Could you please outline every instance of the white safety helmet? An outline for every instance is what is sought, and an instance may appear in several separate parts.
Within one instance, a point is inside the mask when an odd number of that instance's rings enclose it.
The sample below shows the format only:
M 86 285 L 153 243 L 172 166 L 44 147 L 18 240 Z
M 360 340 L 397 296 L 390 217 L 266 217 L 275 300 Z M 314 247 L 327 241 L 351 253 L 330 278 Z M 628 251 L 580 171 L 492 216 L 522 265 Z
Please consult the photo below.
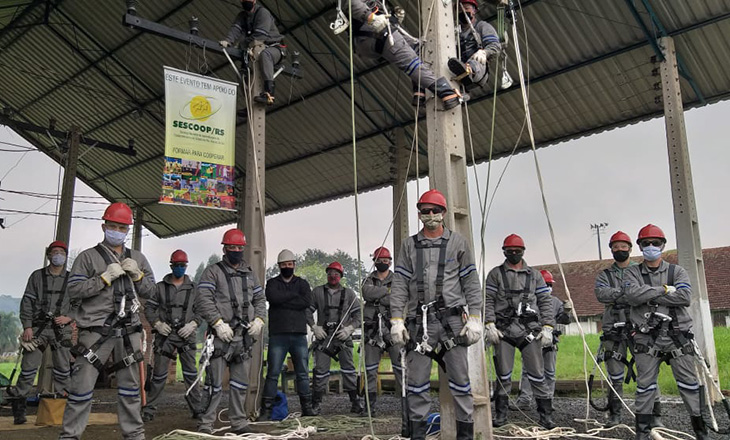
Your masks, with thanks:
M 294 253 L 287 249 L 283 249 L 278 255 L 277 259 L 277 263 L 280 263 L 288 261 L 296 261 L 296 257 Z

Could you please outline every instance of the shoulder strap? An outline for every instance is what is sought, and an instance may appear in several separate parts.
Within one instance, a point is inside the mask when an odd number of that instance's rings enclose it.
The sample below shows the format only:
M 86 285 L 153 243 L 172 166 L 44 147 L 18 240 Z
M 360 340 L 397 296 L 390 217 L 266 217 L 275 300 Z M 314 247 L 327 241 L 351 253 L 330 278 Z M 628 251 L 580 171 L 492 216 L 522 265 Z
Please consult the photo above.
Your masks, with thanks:
M 605 268 L 603 272 L 604 272 L 607 278 L 609 285 L 611 288 L 615 288 L 616 286 L 611 274 L 611 272 L 609 268 Z
M 112 264 L 113 262 L 107 250 L 103 248 L 102 244 L 97 244 L 94 248 L 100 255 L 104 261 L 107 265 Z
M 670 263 L 669 265 L 668 272 L 668 276 L 667 285 L 674 285 L 675 271 L 676 265 Z
M 416 251 L 416 271 L 418 298 L 420 302 L 425 302 L 425 293 L 424 266 L 424 249 L 430 249 L 436 246 L 430 244 L 422 245 L 417 238 L 417 234 L 412 237 Z M 437 270 L 437 274 L 435 282 L 435 286 L 436 290 L 434 299 L 438 300 L 443 294 L 443 290 L 445 274 L 446 252 L 449 239 L 442 237 L 439 246 L 439 253 Z
M 68 279 L 69 277 L 69 272 L 65 271 L 64 281 L 63 281 L 61 289 L 59 293 L 59 296 L 57 300 L 55 305 L 56 309 L 54 313 L 56 316 L 60 316 L 62 306 L 66 291 Z
M 239 304 L 235 292 L 232 279 L 233 275 L 228 272 L 222 260 L 215 264 L 217 264 L 224 275 L 227 281 L 231 306 L 233 307 L 234 315 L 236 315 L 239 308 Z

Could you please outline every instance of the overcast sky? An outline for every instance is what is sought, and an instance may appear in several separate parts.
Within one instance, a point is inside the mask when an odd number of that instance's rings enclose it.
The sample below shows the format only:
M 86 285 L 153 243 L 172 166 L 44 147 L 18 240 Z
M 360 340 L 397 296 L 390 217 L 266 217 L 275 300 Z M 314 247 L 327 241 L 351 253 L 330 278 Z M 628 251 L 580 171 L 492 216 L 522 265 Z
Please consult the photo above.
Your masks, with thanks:
M 598 259 L 597 239 L 588 225 L 604 222 L 609 224 L 603 237 L 603 258 L 611 258 L 605 239 L 620 228 L 634 238 L 642 226 L 650 222 L 663 227 L 668 239 L 667 249 L 676 247 L 664 126 L 662 118 L 538 150 L 549 205 L 562 262 Z M 730 151 L 726 127 L 730 103 L 724 102 L 685 113 L 703 248 L 730 246 L 729 207 Z M 502 262 L 501 241 L 510 233 L 520 234 L 527 242 L 526 260 L 533 265 L 555 262 L 540 197 L 532 153 L 514 156 L 494 200 L 485 236 L 487 268 Z M 354 218 L 354 197 L 267 217 L 267 264 L 274 262 L 279 251 L 286 247 L 299 254 L 310 247 L 330 251 L 341 249 L 356 256 L 357 252 Z M 52 241 L 55 229 L 53 217 L 33 215 L 27 217 L 0 211 L 8 229 L 0 230 L 0 293 L 21 296 L 29 274 L 42 265 L 44 248 Z M 40 152 L 6 152 L 19 148 L 0 143 L 0 189 L 52 193 L 57 191 L 58 165 Z M 221 252 L 220 239 L 225 227 L 161 241 L 146 231 L 142 248 L 159 279 L 169 271 L 169 255 L 177 248 L 183 248 L 191 258 L 189 273 L 211 254 Z M 371 252 L 385 240 L 386 246 L 392 247 L 392 237 L 386 235 L 392 214 L 391 189 L 383 189 L 359 196 L 361 219 L 361 258 L 367 262 Z M 95 245 L 102 237 L 100 221 L 78 219 L 73 222 L 70 248 L 81 250 Z M 46 200 L 0 192 L 0 209 L 46 212 L 55 212 L 55 199 L 42 206 Z M 469 168 L 471 207 L 476 254 L 479 259 L 479 213 L 473 168 Z M 105 205 L 75 203 L 74 215 L 100 218 Z M 414 206 L 417 196 L 416 183 L 409 183 L 410 227 L 413 234 L 419 227 Z M 29 146 L 24 140 L 5 127 L 0 127 L 0 141 Z M 508 159 L 493 162 L 490 194 Z M 82 183 L 77 181 L 76 194 L 82 196 L 98 195 Z M 328 218 L 340 218 L 343 212 L 352 212 L 352 222 L 329 223 Z M 485 183 L 487 164 L 476 167 L 482 189 Z M 421 180 L 420 191 L 428 189 L 427 181 Z

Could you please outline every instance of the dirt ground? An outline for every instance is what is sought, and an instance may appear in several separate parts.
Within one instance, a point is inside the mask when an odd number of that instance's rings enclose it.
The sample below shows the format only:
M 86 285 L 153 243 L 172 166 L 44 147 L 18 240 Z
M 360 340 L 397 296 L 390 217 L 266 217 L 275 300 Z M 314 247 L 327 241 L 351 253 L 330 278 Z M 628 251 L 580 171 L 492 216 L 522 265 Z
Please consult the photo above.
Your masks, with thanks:
M 331 417 L 336 415 L 349 416 L 349 402 L 347 396 L 333 394 L 325 397 L 323 408 L 327 430 L 319 432 L 312 438 L 332 440 L 358 440 L 370 433 L 366 418 L 354 417 L 350 419 Z M 151 439 L 175 429 L 196 430 L 196 421 L 191 418 L 183 397 L 184 387 L 179 383 L 166 388 L 162 403 L 154 420 L 146 424 L 146 437 Z M 381 439 L 400 433 L 400 399 L 392 395 L 384 395 L 379 397 L 376 407 L 375 432 Z M 574 420 L 578 418 L 585 418 L 585 399 L 580 398 L 558 397 L 554 401 L 555 419 L 559 426 L 569 426 L 581 432 L 594 427 Z M 691 433 L 689 417 L 680 399 L 669 399 L 664 405 L 663 412 L 664 423 L 669 428 Z M 39 428 L 15 430 L 11 429 L 3 430 L 2 440 L 55 440 L 60 432 L 58 427 Z M 112 413 L 116 411 L 117 391 L 108 389 L 95 391 L 92 411 Z M 110 440 L 122 438 L 117 425 L 93 425 L 86 428 L 83 440 Z M 523 426 L 533 426 L 538 417 L 536 411 L 532 410 L 524 413 L 510 411 L 510 421 Z M 633 436 L 627 429 L 619 429 L 602 436 L 620 439 L 629 439 Z M 719 404 L 715 412 L 721 428 L 727 426 L 730 422 Z M 273 433 L 277 428 L 276 424 L 254 425 L 255 431 Z M 289 411 L 299 411 L 299 403 L 296 395 L 289 395 Z M 11 417 L 10 407 L 0 407 L 0 417 Z M 589 417 L 604 421 L 605 416 L 591 409 Z M 633 426 L 633 421 L 628 414 L 624 414 L 624 422 Z M 433 412 L 438 412 L 438 399 L 435 398 L 432 407 Z M 728 438 L 711 432 L 711 439 Z M 29 407 L 28 414 L 35 414 L 37 408 Z M 228 406 L 225 397 L 221 407 Z

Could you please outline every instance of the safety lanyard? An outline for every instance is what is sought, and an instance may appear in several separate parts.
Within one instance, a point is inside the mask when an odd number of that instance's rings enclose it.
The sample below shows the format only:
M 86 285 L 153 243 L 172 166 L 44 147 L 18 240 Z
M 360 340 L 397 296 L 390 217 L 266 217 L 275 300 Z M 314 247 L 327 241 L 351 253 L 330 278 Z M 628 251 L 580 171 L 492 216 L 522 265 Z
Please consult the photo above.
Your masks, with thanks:
M 121 319 L 126 312 L 126 308 L 131 309 L 136 307 L 136 300 L 133 289 L 131 285 L 132 282 L 129 276 L 121 276 L 112 282 L 115 308 L 118 308 L 117 313 L 110 315 L 105 324 L 109 324 L 114 316 L 118 314 Z M 94 249 L 99 253 L 107 266 L 113 263 L 118 263 L 118 261 L 112 261 L 110 253 L 114 251 L 105 248 L 102 244 L 98 244 Z M 131 252 L 128 248 L 124 248 L 124 259 L 131 258 Z M 126 305 L 126 298 L 128 298 L 132 304 L 129 306 Z

